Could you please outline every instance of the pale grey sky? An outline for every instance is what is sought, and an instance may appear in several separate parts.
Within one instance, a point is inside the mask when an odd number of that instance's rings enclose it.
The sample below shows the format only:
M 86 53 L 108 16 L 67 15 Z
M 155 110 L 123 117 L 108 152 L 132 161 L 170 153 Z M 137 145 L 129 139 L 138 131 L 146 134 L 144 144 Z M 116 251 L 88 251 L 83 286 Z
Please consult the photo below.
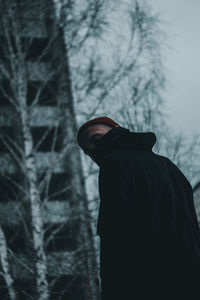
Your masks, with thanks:
M 200 0 L 147 0 L 154 12 L 158 12 L 162 23 L 163 28 L 167 34 L 168 38 L 167 43 L 173 48 L 165 53 L 164 60 L 165 67 L 167 68 L 167 78 L 170 84 L 166 90 L 166 105 L 171 116 L 170 121 L 172 125 L 175 129 L 182 129 L 186 134 L 190 136 L 192 132 L 199 130 L 200 126 Z

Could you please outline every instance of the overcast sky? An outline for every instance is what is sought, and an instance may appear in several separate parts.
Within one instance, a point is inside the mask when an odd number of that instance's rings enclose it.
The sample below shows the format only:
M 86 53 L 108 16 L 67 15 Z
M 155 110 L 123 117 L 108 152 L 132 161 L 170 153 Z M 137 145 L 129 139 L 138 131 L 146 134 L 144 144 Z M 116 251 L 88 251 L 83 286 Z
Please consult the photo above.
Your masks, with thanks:
M 168 36 L 168 44 L 173 48 L 166 53 L 164 62 L 167 69 L 167 78 L 170 84 L 167 88 L 165 96 L 166 96 L 167 105 L 171 118 L 170 122 L 175 129 L 181 129 L 189 135 L 194 131 L 200 129 L 200 0 L 147 0 L 152 7 L 153 11 L 158 12 L 164 29 Z

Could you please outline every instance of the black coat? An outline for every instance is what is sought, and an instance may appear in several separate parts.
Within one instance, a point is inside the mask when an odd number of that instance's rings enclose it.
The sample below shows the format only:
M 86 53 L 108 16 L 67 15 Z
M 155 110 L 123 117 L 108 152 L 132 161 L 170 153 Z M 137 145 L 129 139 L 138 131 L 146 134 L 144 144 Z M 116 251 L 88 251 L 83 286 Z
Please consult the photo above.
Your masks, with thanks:
M 151 150 L 156 140 L 154 133 L 134 133 L 122 127 L 118 127 L 111 130 L 97 142 L 93 151 L 93 155 L 100 167 L 99 178 L 100 204 L 97 231 L 101 242 L 100 269 L 102 293 L 102 300 L 140 300 L 154 299 L 158 300 L 200 299 L 200 232 L 193 202 L 193 193 L 191 185 L 181 171 L 167 158 L 156 154 Z

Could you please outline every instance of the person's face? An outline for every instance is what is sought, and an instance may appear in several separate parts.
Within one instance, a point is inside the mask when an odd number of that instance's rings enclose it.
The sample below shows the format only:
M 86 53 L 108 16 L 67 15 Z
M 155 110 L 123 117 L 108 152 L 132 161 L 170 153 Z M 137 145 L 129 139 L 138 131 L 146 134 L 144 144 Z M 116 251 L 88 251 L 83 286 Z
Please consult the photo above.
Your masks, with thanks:
M 91 152 L 93 149 L 95 145 L 95 142 L 101 138 L 109 131 L 113 128 L 107 125 L 101 124 L 94 124 L 87 126 L 81 134 L 80 137 L 80 145 L 83 150 L 85 154 L 91 157 L 91 159 L 95 161 L 91 154 Z

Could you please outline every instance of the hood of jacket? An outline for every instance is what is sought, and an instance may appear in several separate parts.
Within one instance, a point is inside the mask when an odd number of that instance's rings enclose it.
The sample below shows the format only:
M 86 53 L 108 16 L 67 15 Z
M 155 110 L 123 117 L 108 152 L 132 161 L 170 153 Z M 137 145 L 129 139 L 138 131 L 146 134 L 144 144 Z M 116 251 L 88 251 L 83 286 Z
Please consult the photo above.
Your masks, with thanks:
M 123 127 L 114 127 L 100 139 L 96 141 L 95 147 L 93 149 L 91 153 L 96 163 L 100 166 L 107 155 L 116 150 L 123 149 L 127 149 L 151 151 L 156 141 L 156 137 L 154 133 L 152 132 L 146 132 L 142 133 L 130 132 L 130 130 Z

